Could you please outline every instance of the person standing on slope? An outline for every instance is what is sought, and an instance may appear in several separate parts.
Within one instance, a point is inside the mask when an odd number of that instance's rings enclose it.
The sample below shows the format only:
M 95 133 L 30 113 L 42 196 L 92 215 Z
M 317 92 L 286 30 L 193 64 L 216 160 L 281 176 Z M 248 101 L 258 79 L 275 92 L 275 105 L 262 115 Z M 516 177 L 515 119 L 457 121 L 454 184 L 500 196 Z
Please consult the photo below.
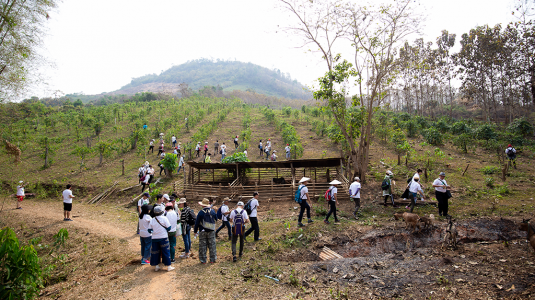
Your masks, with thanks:
M 19 181 L 19 185 L 17 187 L 16 198 L 17 196 L 17 204 L 16 209 L 22 209 L 22 201 L 23 201 L 25 196 L 25 192 L 24 188 L 26 184 L 25 185 L 23 180 Z
M 349 192 L 351 200 L 355 202 L 355 209 L 353 213 L 354 218 L 357 220 L 360 218 L 357 216 L 357 212 L 360 216 L 360 195 L 361 189 L 360 178 L 355 176 L 354 181 L 350 186 L 349 188 Z
M 159 271 L 161 269 L 159 265 L 160 263 L 160 257 L 164 265 L 167 266 L 167 271 L 171 271 L 175 268 L 171 266 L 170 247 L 168 237 L 168 233 L 171 229 L 171 225 L 167 217 L 163 215 L 165 210 L 160 206 L 156 206 L 154 209 L 154 218 L 150 222 L 147 231 L 152 234 L 152 245 L 151 254 L 150 265 L 155 267 L 155 271 Z
M 241 258 L 243 254 L 245 224 L 249 222 L 249 218 L 247 212 L 243 208 L 245 204 L 241 201 L 237 203 L 237 208 L 230 213 L 229 218 L 232 223 L 232 231 L 231 246 L 233 259 L 233 263 L 237 261 L 236 252 L 236 246 L 238 237 L 240 241 L 239 256 Z
M 260 157 L 263 156 L 264 152 L 263 154 L 263 144 L 261 139 L 259 142 L 259 143 L 258 147 L 260 152 L 260 156 L 259 154 Z
M 214 144 L 214 157 L 218 155 L 217 154 L 220 152 L 219 148 L 220 146 L 218 140 L 216 140 L 216 142 Z
M 300 184 L 298 188 L 299 194 L 299 198 L 300 210 L 298 218 L 298 226 L 301 227 L 305 226 L 302 222 L 303 216 L 306 209 L 308 223 L 312 223 L 313 221 L 311 218 L 310 211 L 310 207 L 308 189 L 307 184 L 309 180 L 310 182 L 310 178 L 304 177 L 299 181 Z
M 238 138 L 238 134 L 234 139 L 235 150 L 236 149 L 239 147 Z
M 390 199 L 392 203 L 393 207 L 397 207 L 395 204 L 393 197 L 392 190 L 392 182 L 393 176 L 394 174 L 389 170 L 387 170 L 381 186 L 384 199 L 384 206 L 388 205 L 387 204 L 388 199 Z
M 67 183 L 66 190 L 63 191 L 62 195 L 63 195 L 64 215 L 64 221 L 74 221 L 71 219 L 72 203 L 72 199 L 76 197 L 74 195 L 73 197 L 72 189 L 72 185 Z
M 509 159 L 512 163 L 515 170 L 516 168 L 516 149 L 511 146 L 513 145 L 509 144 L 507 149 L 505 151 L 508 161 Z
M 331 224 L 328 220 L 331 214 L 334 216 L 334 220 L 336 221 L 334 223 L 335 225 L 339 224 L 339 220 L 338 220 L 336 211 L 337 199 L 337 186 L 342 183 L 341 182 L 337 180 L 333 180 L 331 183 L 330 181 L 331 187 L 327 190 L 326 195 L 326 200 L 328 204 L 330 207 L 330 209 L 325 218 L 324 223 L 327 224 Z
M 288 143 L 285 148 L 286 155 L 286 159 L 289 160 L 291 159 L 291 148 Z

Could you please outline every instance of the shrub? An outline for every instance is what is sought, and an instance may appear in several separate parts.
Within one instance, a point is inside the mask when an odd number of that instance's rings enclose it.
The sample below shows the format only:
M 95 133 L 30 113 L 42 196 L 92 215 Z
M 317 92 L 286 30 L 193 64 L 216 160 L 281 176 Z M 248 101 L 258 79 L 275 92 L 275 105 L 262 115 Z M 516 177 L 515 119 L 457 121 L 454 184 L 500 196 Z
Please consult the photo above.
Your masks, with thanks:
M 465 153 L 467 153 L 470 146 L 474 139 L 473 140 L 473 135 L 466 133 L 462 133 L 462 134 L 458 136 L 453 139 L 453 144 Z
M 442 143 L 442 134 L 434 127 L 432 127 L 424 131 L 424 137 L 427 143 L 433 145 L 441 145 Z
M 289 117 L 290 116 L 292 112 L 292 108 L 290 107 L 285 107 L 282 109 L 284 114 Z
M 435 126 L 441 133 L 445 133 L 449 131 L 450 129 L 450 127 L 446 121 L 442 118 L 437 122 L 436 122 Z
M 494 139 L 496 138 L 496 134 L 493 127 L 490 124 L 486 123 L 488 124 L 484 124 L 477 129 L 476 134 L 479 139 L 482 139 L 487 141 L 487 144 L 489 140 Z
M 167 170 L 168 174 L 172 174 L 173 170 L 177 169 L 178 165 L 177 159 L 177 155 L 172 153 L 167 153 L 161 163 L 164 167 Z
M 471 132 L 471 128 L 463 121 L 458 121 L 460 122 L 455 122 L 451 127 L 450 129 L 451 133 L 456 135 L 467 134 Z
M 493 188 L 494 186 L 495 181 L 494 178 L 486 178 L 485 181 L 485 185 L 490 188 Z
M 407 136 L 410 137 L 414 137 L 418 135 L 418 126 L 417 122 L 413 119 L 410 120 L 404 123 L 404 126 L 407 131 Z
M 21 246 L 17 237 L 11 228 L 5 228 L 0 231 L 0 276 L 2 284 L 0 286 L 0 299 L 32 299 L 37 297 L 43 285 L 43 273 L 40 267 L 40 259 L 32 245 Z
M 513 121 L 507 128 L 507 131 L 515 135 L 521 136 L 525 137 L 533 135 L 534 129 L 532 124 L 523 117 L 522 118 L 518 118 Z
M 225 157 L 225 159 L 223 159 L 222 163 L 229 163 L 242 162 L 246 162 L 250 161 L 243 152 L 235 152 L 233 155 Z
M 483 174 L 488 175 L 494 174 L 500 171 L 500 169 L 498 167 L 494 166 L 486 166 L 481 169 L 481 172 L 482 170 Z

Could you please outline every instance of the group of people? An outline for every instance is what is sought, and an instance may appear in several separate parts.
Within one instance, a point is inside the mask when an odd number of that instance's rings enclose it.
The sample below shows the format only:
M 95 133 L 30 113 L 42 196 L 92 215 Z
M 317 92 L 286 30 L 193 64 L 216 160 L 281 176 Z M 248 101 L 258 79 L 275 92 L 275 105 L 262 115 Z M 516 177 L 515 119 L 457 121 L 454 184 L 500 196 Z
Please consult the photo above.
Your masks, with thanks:
M 222 229 L 227 228 L 228 237 L 231 242 L 232 253 L 234 262 L 243 255 L 244 241 L 249 234 L 254 233 L 254 240 L 258 242 L 260 231 L 257 215 L 259 194 L 255 192 L 252 199 L 245 204 L 240 201 L 233 210 L 228 207 L 230 199 L 224 198 L 219 210 L 212 201 L 205 199 L 198 203 L 202 208 L 196 216 L 193 209 L 189 207 L 186 198 L 178 198 L 176 194 L 160 194 L 156 196 L 156 203 L 150 206 L 150 194 L 145 192 L 137 203 L 139 219 L 137 232 L 140 236 L 141 252 L 141 264 L 149 264 L 155 267 L 155 271 L 160 271 L 160 262 L 170 271 L 175 268 L 171 266 L 175 261 L 176 237 L 181 235 L 184 243 L 184 251 L 178 258 L 185 259 L 190 258 L 191 244 L 191 230 L 193 229 L 194 239 L 199 238 L 199 259 L 202 264 L 209 262 L 216 263 L 217 257 L 216 237 Z M 222 219 L 222 225 L 216 229 L 217 219 Z M 251 222 L 251 228 L 246 231 L 244 226 Z M 239 239 L 239 251 L 236 250 Z

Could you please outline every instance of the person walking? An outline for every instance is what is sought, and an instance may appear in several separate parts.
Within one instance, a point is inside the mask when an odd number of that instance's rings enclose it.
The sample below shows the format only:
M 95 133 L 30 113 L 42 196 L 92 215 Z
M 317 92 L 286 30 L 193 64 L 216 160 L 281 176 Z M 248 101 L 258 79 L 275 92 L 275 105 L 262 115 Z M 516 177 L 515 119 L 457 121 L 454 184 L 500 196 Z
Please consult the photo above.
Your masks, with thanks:
M 148 167 L 148 162 L 145 162 L 138 170 L 138 180 L 140 184 L 144 179 L 145 174 Z
M 178 142 L 178 146 L 177 144 L 176 148 L 178 156 L 181 156 L 181 142 Z
M 223 199 L 223 202 L 220 208 L 222 224 L 216 231 L 215 234 L 216 238 L 218 237 L 218 233 L 225 227 L 227 227 L 229 240 L 231 240 L 232 235 L 231 232 L 231 228 L 230 223 L 228 219 L 230 212 L 228 205 L 228 203 L 230 199 L 227 197 Z
M 139 219 L 138 222 L 138 227 L 139 231 L 138 232 L 140 236 L 141 252 L 141 265 L 150 264 L 151 251 L 152 241 L 152 235 L 148 231 L 149 226 L 152 219 L 149 214 L 150 206 L 145 204 L 140 207 Z
M 208 142 L 205 142 L 204 149 L 203 148 L 204 152 L 204 157 L 208 156 L 207 155 L 208 149 Z
M 303 227 L 302 221 L 305 210 L 306 210 L 307 215 L 308 223 L 312 223 L 314 221 L 311 219 L 310 210 L 310 205 L 309 200 L 308 187 L 306 186 L 310 180 L 310 178 L 304 177 L 299 181 L 300 184 L 298 188 L 299 194 L 300 206 L 300 210 L 298 218 L 298 225 L 299 227 Z
M 264 151 L 266 156 L 266 160 L 269 160 L 269 157 L 271 149 L 266 143 L 266 147 L 265 145 Z
M 236 251 L 236 246 L 238 237 L 240 241 L 239 256 L 241 258 L 243 254 L 244 240 L 245 224 L 249 222 L 249 218 L 247 212 L 243 208 L 245 204 L 241 201 L 237 203 L 237 208 L 230 213 L 229 218 L 232 223 L 232 229 L 231 248 L 232 250 L 233 262 L 237 262 Z
M 175 263 L 176 238 L 178 220 L 178 216 L 176 212 L 174 211 L 174 207 L 173 203 L 169 202 L 165 204 L 165 211 L 166 211 L 165 215 L 168 219 L 170 223 L 171 228 L 168 232 L 168 237 L 170 248 L 170 257 L 171 263 Z
M 244 153 L 246 158 L 247 158 L 248 154 L 247 149 L 246 149 L 242 152 Z
M 196 153 L 196 157 L 200 157 L 200 147 L 201 149 L 200 144 L 200 143 L 199 141 L 196 145 L 195 149 Z
M 159 157 L 164 151 L 164 144 L 162 143 L 160 143 L 157 155 Z
M 236 149 L 239 147 L 238 138 L 238 134 L 234 139 L 235 150 Z
M 412 181 L 409 186 L 409 190 L 411 198 L 410 211 L 412 213 L 416 204 L 417 196 L 418 192 L 421 196 L 423 202 L 424 200 L 424 196 L 423 191 L 419 182 L 420 177 L 418 176 L 414 176 Z M 410 207 L 405 207 L 408 208 Z
M 19 181 L 19 185 L 17 187 L 16 198 L 17 196 L 17 202 L 16 209 L 22 209 L 22 201 L 23 201 L 25 196 L 25 192 L 24 188 L 26 185 L 23 180 Z
M 148 152 L 153 153 L 154 151 L 154 139 L 151 139 L 149 143 L 149 149 L 147 153 L 148 154 L 150 153 Z
M 249 200 L 245 207 L 249 206 L 250 208 L 250 215 L 248 211 L 248 213 L 251 224 L 251 228 L 248 229 L 245 233 L 244 239 L 245 238 L 250 234 L 250 233 L 254 231 L 254 241 L 258 241 L 262 239 L 259 237 L 260 231 L 260 230 L 258 222 L 259 195 L 258 191 L 253 193 L 253 198 Z
M 512 162 L 514 169 L 516 169 L 516 150 L 510 143 L 505 151 L 506 155 L 508 160 Z
M 74 197 L 75 199 L 75 197 L 72 192 L 72 186 L 71 184 L 67 184 L 65 189 L 62 194 L 63 198 L 64 214 L 64 221 L 74 221 L 71 219 L 72 203 Z
M 326 194 L 326 200 L 330 208 L 330 209 L 325 218 L 324 223 L 326 224 L 330 224 L 329 219 L 331 213 L 334 217 L 335 222 L 334 223 L 335 225 L 339 224 L 339 220 L 338 220 L 336 211 L 337 199 L 337 186 L 342 183 L 338 180 L 334 180 L 328 184 L 332 184 L 331 185 L 327 191 Z
M 225 145 L 223 142 L 223 146 L 222 144 L 220 152 L 221 154 L 221 161 L 222 163 L 225 158 L 226 156 L 226 147 L 224 147 Z
M 163 215 L 165 210 L 160 206 L 156 206 L 154 209 L 154 218 L 150 221 L 148 229 L 147 229 L 149 233 L 152 233 L 152 245 L 151 254 L 150 265 L 155 267 L 155 271 L 159 271 L 161 269 L 159 265 L 160 263 L 160 258 L 164 265 L 167 266 L 167 271 L 171 271 L 175 268 L 171 266 L 170 247 L 168 237 L 168 233 L 171 229 L 171 225 L 167 217 Z
M 184 161 L 184 157 L 182 154 L 180 157 L 177 173 L 178 175 L 181 169 L 184 169 L 184 173 L 185 172 L 184 163 L 185 163 Z
M 360 218 L 356 214 L 360 215 L 360 195 L 361 189 L 360 178 L 355 176 L 354 181 L 350 186 L 349 188 L 349 192 L 351 200 L 355 202 L 355 209 L 353 213 L 354 218 L 357 220 Z
M 291 148 L 288 143 L 285 148 L 286 155 L 286 159 L 289 160 L 291 159 Z
M 214 156 L 216 156 L 219 152 L 219 145 L 220 147 L 218 140 L 216 140 L 216 142 L 214 144 Z
M 138 201 L 137 205 L 137 209 L 139 216 L 142 212 L 142 206 L 145 205 L 149 205 L 150 199 L 150 195 L 146 191 Z M 140 234 L 140 229 L 139 224 L 138 222 L 137 233 L 138 234 Z
M 196 217 L 193 209 L 189 208 L 187 204 L 186 198 L 180 198 L 179 203 L 178 201 L 178 206 L 180 210 L 180 223 L 185 250 L 183 254 L 178 257 L 185 259 L 189 258 L 190 251 L 191 247 L 191 235 L 190 237 L 191 228 L 195 223 Z
M 151 191 L 150 184 L 152 182 L 152 178 L 154 175 L 155 171 L 152 167 L 152 165 L 149 165 L 145 172 L 144 179 L 142 183 L 142 194 L 144 191 L 146 186 L 148 186 L 149 190 L 150 191 Z
M 202 264 L 205 264 L 207 261 L 207 250 L 209 251 L 210 259 L 210 263 L 216 263 L 217 255 L 215 233 L 216 212 L 212 209 L 210 201 L 208 199 L 204 198 L 201 202 L 197 203 L 204 208 L 198 213 L 196 220 L 194 230 L 195 237 L 199 236 L 199 259 Z
M 276 161 L 278 157 L 276 154 L 277 151 L 275 150 L 273 150 L 273 152 L 271 156 L 271 161 Z
M 439 174 L 439 178 L 435 179 L 432 185 L 435 189 L 435 195 L 437 199 L 438 203 L 438 207 L 439 215 L 440 216 L 448 217 L 448 199 L 451 197 L 451 193 L 448 191 L 450 188 L 445 179 L 446 175 L 444 171 Z
M 225 143 L 223 142 L 221 146 L 220 147 L 220 151 L 221 153 L 224 149 L 226 154 L 227 153 L 226 150 L 227 147 Z
M 261 139 L 259 142 L 259 143 L 258 147 L 260 152 L 260 155 L 258 156 L 263 156 L 264 152 L 263 151 L 263 144 Z
M 266 142 L 266 147 L 270 148 L 271 150 L 271 140 L 269 137 L 268 140 Z
M 176 141 L 176 136 L 173 134 L 171 138 L 171 142 L 173 146 L 174 149 L 176 147 L 177 139 Z
M 392 203 L 393 207 L 397 207 L 395 204 L 393 197 L 392 190 L 392 182 L 393 176 L 394 174 L 389 170 L 387 170 L 381 186 L 384 199 L 384 206 L 387 206 L 387 200 L 390 199 Z

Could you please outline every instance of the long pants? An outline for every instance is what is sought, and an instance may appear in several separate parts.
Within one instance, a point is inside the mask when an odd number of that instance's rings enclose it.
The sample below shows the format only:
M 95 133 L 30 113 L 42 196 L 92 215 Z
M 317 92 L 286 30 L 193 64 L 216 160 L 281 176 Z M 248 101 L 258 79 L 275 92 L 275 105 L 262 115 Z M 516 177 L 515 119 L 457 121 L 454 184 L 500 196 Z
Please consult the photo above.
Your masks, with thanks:
M 235 148 L 236 150 L 239 146 L 238 142 L 234 142 Z
M 249 217 L 249 219 L 251 222 L 251 228 L 246 231 L 245 233 L 245 237 L 247 237 L 250 233 L 254 231 L 254 239 L 255 241 L 259 239 L 259 228 L 258 221 L 257 217 Z
M 174 149 L 176 147 L 176 143 L 177 143 L 175 140 L 173 143 L 172 141 L 173 147 Z
M 219 151 L 218 147 L 214 147 L 214 155 L 215 157 L 218 153 L 219 155 Z
M 263 153 L 263 149 L 264 148 L 260 147 L 259 146 L 260 156 L 262 156 L 264 152 Z
M 191 228 L 188 224 L 186 227 L 186 233 L 181 235 L 183 236 L 182 237 L 184 242 L 185 252 L 186 254 L 190 252 L 191 246 L 191 238 L 190 234 Z
M 307 218 L 309 219 L 311 218 L 310 213 L 310 206 L 306 200 L 304 199 L 302 199 L 300 205 L 300 211 L 298 219 L 298 223 L 301 223 L 302 221 L 303 216 L 306 209 L 307 214 Z
M 200 155 L 200 150 L 196 150 L 196 157 L 199 157 Z
M 177 171 L 177 175 L 179 173 L 182 168 L 182 166 L 179 166 Z
M 221 162 L 222 161 L 223 161 L 226 155 L 224 154 L 222 154 Z
M 355 209 L 353 213 L 353 214 L 355 218 L 360 208 L 360 198 L 351 198 L 355 203 Z
M 446 194 L 446 193 L 435 191 L 435 193 L 438 203 L 439 216 L 447 216 L 448 214 L 448 200 Z
M 228 231 L 228 236 L 230 240 L 232 235 L 231 233 L 231 229 L 230 222 L 228 221 L 223 221 L 222 225 L 217 229 L 215 235 L 217 236 L 219 232 L 220 231 L 225 227 L 227 227 Z
M 331 214 L 333 214 L 336 223 L 338 220 L 336 212 L 336 202 L 334 201 L 329 201 L 328 203 L 330 207 L 330 209 L 326 216 L 325 220 L 329 221 L 328 220 Z
M 217 255 L 216 252 L 216 244 L 215 231 L 202 231 L 199 235 L 199 259 L 201 263 L 206 263 L 207 261 L 207 250 L 209 250 L 210 258 L 210 262 L 216 262 Z
M 269 152 L 265 152 L 266 155 L 266 159 L 269 159 Z
M 152 151 L 153 154 L 154 150 L 154 146 L 149 146 L 149 150 L 148 150 L 147 154 Z
M 158 157 L 162 152 L 163 154 L 163 149 L 159 149 L 157 155 Z
M 240 241 L 239 252 L 239 256 L 241 257 L 243 253 L 244 241 L 244 236 L 242 235 L 232 235 L 231 241 L 231 245 L 232 253 L 233 257 L 236 257 L 236 246 L 238 238 L 238 236 Z
M 205 149 L 204 152 L 204 157 L 208 156 L 207 155 L 208 149 Z
M 170 256 L 171 260 L 173 260 L 175 259 L 176 245 L 176 231 L 174 232 L 168 232 L 168 236 L 170 247 Z
M 418 193 L 409 193 L 411 194 L 411 198 L 410 211 L 412 213 L 416 204 L 417 194 Z
M 291 157 L 291 153 L 290 152 L 286 152 L 286 158 L 288 161 Z
M 391 195 L 385 195 L 384 198 L 384 204 L 386 207 L 387 201 L 389 198 L 391 201 L 393 206 L 396 206 L 393 198 L 393 197 L 392 193 Z
M 180 157 L 181 155 L 181 150 L 179 149 L 177 149 L 177 153 L 178 151 L 177 157 Z
M 150 259 L 151 255 L 152 237 L 148 236 L 150 237 L 140 237 L 141 249 L 141 255 L 144 261 L 146 258 L 147 260 Z
M 163 238 L 165 239 L 152 239 L 152 244 L 150 264 L 151 266 L 155 266 L 160 264 L 160 256 L 161 256 L 163 264 L 167 266 L 171 265 L 170 252 L 170 250 L 168 238 Z

